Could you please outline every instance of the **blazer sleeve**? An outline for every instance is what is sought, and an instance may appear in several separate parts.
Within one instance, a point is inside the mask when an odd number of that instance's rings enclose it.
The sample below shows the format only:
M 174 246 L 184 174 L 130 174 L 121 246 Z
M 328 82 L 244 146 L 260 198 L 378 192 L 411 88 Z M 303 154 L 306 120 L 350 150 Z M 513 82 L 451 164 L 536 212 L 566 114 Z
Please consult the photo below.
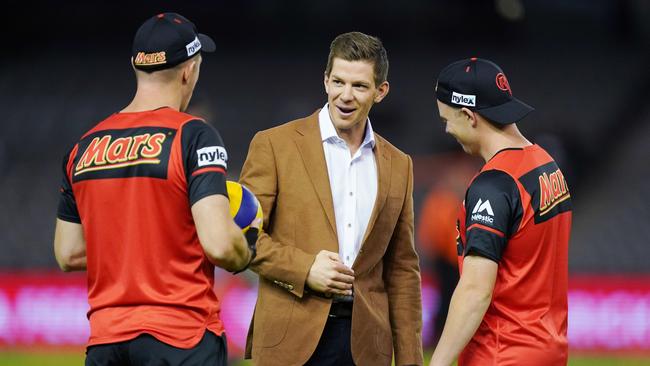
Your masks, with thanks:
M 395 365 L 422 365 L 423 361 L 421 332 L 422 328 L 421 282 L 419 266 L 419 259 L 414 246 L 413 179 L 412 159 L 408 156 L 408 179 L 403 206 L 389 245 L 385 259 L 383 276 L 386 285 L 389 305 L 390 320 L 395 354 Z
M 298 297 L 302 298 L 307 277 L 316 256 L 308 253 L 291 245 L 286 245 L 273 239 L 268 233 L 269 224 L 273 217 L 278 189 L 278 178 L 276 160 L 269 136 L 263 132 L 258 132 L 251 142 L 246 160 L 241 171 L 240 182 L 251 190 L 257 197 L 262 207 L 264 216 L 263 229 L 258 238 L 257 245 L 257 255 L 250 268 L 259 275 L 277 284 Z

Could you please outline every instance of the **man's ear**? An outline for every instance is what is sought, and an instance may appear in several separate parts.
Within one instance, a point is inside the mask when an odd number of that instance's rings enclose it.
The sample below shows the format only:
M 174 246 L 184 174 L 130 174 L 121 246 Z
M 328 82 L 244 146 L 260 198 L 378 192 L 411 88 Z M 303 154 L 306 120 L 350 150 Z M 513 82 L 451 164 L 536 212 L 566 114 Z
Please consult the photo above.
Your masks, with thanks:
M 192 60 L 183 67 L 182 77 L 182 81 L 183 83 L 187 83 L 191 79 L 192 71 L 193 73 L 196 66 L 196 60 Z
M 461 113 L 469 120 L 472 127 L 475 128 L 477 125 L 477 117 L 475 112 L 465 107 L 462 107 L 460 113 Z
M 329 95 L 329 88 L 328 84 L 329 76 L 328 77 L 327 72 L 324 72 L 324 87 L 327 95 L 328 93 Z
M 384 81 L 377 87 L 378 93 L 374 98 L 374 102 L 377 103 L 381 102 L 386 96 L 389 92 L 390 87 L 388 81 Z

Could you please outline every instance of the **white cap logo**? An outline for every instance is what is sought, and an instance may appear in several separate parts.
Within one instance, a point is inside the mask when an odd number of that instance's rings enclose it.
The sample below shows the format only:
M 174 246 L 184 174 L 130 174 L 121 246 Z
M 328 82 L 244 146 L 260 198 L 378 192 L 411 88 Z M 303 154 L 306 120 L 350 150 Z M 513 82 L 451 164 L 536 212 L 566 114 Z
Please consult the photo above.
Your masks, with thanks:
M 186 45 L 186 48 L 188 57 L 190 57 L 197 53 L 201 48 L 201 43 L 198 38 L 195 35 L 195 39 L 193 41 Z
M 451 101 L 454 105 L 455 104 L 466 106 L 472 106 L 472 107 L 476 106 L 476 95 L 467 95 L 454 92 L 452 92 L 452 96 Z

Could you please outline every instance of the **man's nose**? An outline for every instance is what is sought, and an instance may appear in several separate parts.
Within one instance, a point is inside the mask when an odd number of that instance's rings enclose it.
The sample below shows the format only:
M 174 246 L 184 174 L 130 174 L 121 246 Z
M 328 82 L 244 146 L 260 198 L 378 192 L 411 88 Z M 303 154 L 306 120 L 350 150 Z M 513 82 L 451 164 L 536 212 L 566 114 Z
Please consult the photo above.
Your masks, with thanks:
M 352 86 L 350 85 L 346 85 L 343 90 L 340 97 L 342 101 L 346 102 L 354 100 L 353 99 Z

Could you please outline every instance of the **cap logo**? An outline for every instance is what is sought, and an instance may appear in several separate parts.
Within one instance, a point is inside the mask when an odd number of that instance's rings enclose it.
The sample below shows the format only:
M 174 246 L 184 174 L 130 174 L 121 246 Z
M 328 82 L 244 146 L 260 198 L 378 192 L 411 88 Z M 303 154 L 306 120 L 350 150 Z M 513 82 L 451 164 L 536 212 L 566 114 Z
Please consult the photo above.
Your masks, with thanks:
M 197 36 L 193 41 L 186 45 L 186 48 L 188 57 L 190 57 L 197 53 L 201 48 L 201 43 L 198 38 Z
M 499 89 L 503 91 L 507 91 L 512 97 L 512 92 L 508 81 L 506 77 L 503 73 L 498 73 L 496 76 L 496 84 Z
M 452 92 L 451 102 L 454 104 L 473 107 L 476 106 L 476 96 L 474 95 L 467 95 L 454 92 Z
M 137 65 L 147 66 L 164 64 L 167 62 L 166 58 L 166 54 L 163 50 L 162 52 L 150 53 L 138 52 L 134 60 L 134 64 Z

